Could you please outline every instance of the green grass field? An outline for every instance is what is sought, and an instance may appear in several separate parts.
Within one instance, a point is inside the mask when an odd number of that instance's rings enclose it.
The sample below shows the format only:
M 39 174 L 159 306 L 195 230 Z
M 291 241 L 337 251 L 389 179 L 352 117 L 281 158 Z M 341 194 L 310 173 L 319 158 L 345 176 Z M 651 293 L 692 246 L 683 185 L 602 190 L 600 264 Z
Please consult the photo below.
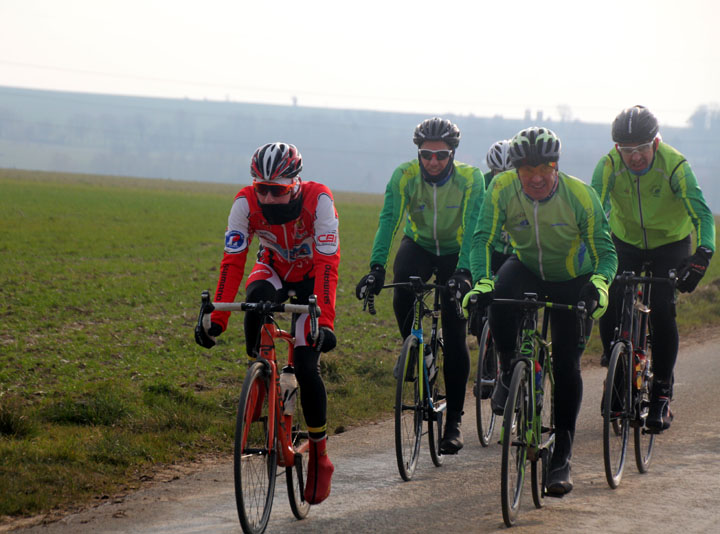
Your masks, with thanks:
M 192 334 L 202 289 L 215 289 L 229 208 L 239 186 L 0 170 L 0 449 L 0 516 L 35 514 L 136 487 L 144 474 L 164 465 L 192 460 L 211 453 L 228 453 L 232 448 L 235 406 L 246 367 L 241 317 L 235 316 L 216 347 L 209 351 L 195 345 Z M 383 198 L 372 195 L 337 193 L 342 253 L 337 301 L 338 348 L 321 359 L 329 397 L 329 426 L 331 434 L 387 415 L 393 408 L 394 385 L 391 370 L 400 345 L 388 293 L 378 297 L 378 316 L 363 314 L 354 294 L 355 283 L 365 272 Z M 682 331 L 720 322 L 720 262 L 716 261 L 692 300 L 681 298 L 679 312 Z M 597 342 L 594 338 L 586 354 L 586 361 L 597 360 Z

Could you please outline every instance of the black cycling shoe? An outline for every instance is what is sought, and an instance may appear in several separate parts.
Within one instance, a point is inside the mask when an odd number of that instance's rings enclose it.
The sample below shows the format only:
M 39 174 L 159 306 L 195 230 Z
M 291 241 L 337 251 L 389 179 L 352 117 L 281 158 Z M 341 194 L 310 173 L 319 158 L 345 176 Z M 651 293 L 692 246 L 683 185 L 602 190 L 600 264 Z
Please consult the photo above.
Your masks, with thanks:
M 564 459 L 564 462 L 558 466 L 553 468 L 554 462 L 551 461 L 546 487 L 547 495 L 557 497 L 562 497 L 566 494 L 571 492 L 573 488 L 573 484 L 570 472 L 571 471 L 571 467 L 569 459 Z
M 501 373 L 495 387 L 491 400 L 491 406 L 492 410 L 495 415 L 503 415 L 504 413 L 505 406 L 509 393 L 509 387 L 512 376 L 511 374 Z
M 648 415 L 646 421 L 646 427 L 650 430 L 660 432 L 669 429 L 673 418 L 673 414 L 669 407 L 670 398 L 661 396 L 651 400 Z
M 607 368 L 609 365 L 609 355 L 603 352 L 603 353 L 601 356 L 600 365 Z
M 455 417 L 448 416 L 448 418 L 446 422 L 444 435 L 440 443 L 440 454 L 451 455 L 457 454 L 464 446 L 462 434 L 460 428 L 460 419 Z

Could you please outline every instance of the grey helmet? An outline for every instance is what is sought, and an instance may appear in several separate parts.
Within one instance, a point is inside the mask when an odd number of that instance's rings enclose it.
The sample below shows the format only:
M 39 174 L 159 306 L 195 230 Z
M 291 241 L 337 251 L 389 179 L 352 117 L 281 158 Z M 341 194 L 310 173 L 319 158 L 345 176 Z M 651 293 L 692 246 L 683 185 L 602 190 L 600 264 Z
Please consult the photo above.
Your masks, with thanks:
M 453 151 L 459 144 L 461 135 L 458 127 L 450 121 L 437 117 L 424 120 L 415 129 L 413 137 L 413 141 L 419 148 L 425 141 L 444 141 Z
M 510 142 L 507 140 L 500 140 L 492 144 L 486 156 L 486 162 L 488 167 L 492 170 L 500 172 L 511 169 L 512 167 L 512 162 L 510 156 Z
M 651 141 L 657 136 L 659 129 L 657 118 L 644 106 L 636 105 L 622 111 L 614 120 L 612 127 L 612 138 L 615 143 L 625 144 L 630 143 L 646 143 Z

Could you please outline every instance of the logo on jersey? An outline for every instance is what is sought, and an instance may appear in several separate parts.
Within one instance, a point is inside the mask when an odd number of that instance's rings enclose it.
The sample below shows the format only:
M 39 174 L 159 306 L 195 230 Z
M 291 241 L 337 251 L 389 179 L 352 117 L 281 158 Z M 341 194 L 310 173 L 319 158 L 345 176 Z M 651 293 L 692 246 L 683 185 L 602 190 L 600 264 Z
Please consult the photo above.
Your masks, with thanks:
M 225 240 L 225 248 L 230 252 L 236 252 L 242 250 L 245 244 L 246 240 L 244 234 L 238 231 L 230 231 L 226 233 Z
M 330 233 L 328 234 L 318 235 L 317 238 L 317 242 L 321 244 L 334 244 L 337 240 L 337 235 L 334 233 Z

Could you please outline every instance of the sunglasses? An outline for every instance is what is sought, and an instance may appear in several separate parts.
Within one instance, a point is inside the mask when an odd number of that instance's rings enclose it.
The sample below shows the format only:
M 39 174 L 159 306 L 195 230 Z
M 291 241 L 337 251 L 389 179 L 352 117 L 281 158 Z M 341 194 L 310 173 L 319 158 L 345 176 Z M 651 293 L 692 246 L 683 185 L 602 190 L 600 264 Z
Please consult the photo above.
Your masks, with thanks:
M 453 151 L 445 149 L 441 150 L 434 150 L 422 149 L 418 151 L 421 158 L 427 160 L 431 160 L 434 154 L 438 161 L 443 161 L 447 159 L 452 155 Z
M 649 150 L 652 146 L 655 140 L 636 146 L 622 146 L 616 145 L 617 150 L 622 154 L 627 155 L 631 155 L 636 152 L 643 152 Z
M 269 194 L 274 197 L 281 197 L 291 192 L 295 185 L 295 183 L 287 184 L 272 184 L 254 181 L 253 184 L 253 188 L 258 195 L 265 196 Z

